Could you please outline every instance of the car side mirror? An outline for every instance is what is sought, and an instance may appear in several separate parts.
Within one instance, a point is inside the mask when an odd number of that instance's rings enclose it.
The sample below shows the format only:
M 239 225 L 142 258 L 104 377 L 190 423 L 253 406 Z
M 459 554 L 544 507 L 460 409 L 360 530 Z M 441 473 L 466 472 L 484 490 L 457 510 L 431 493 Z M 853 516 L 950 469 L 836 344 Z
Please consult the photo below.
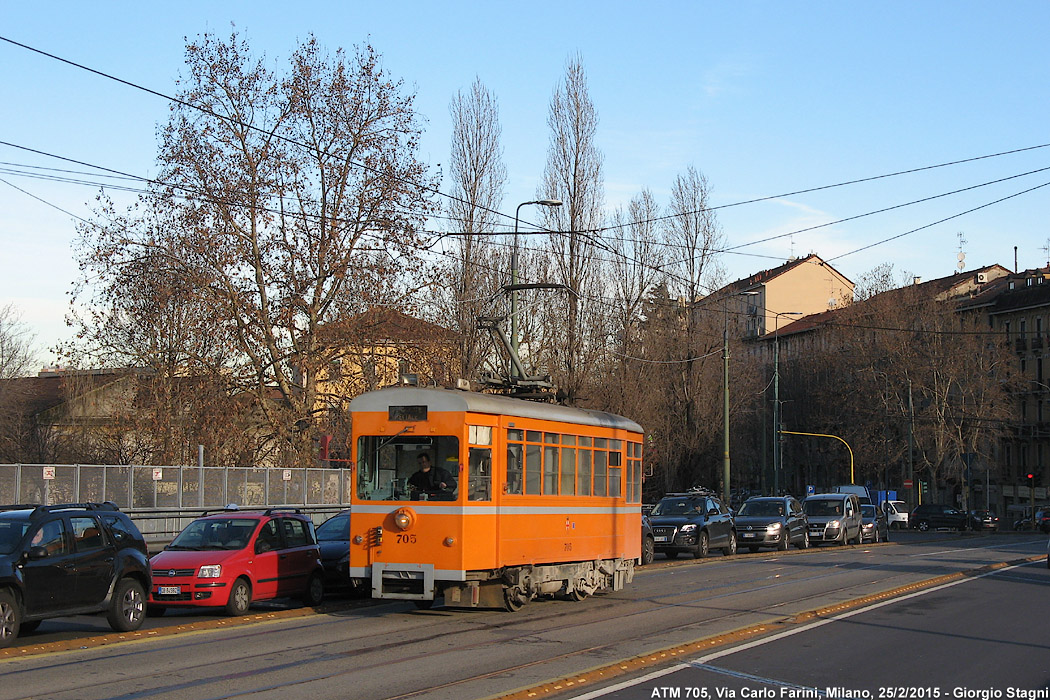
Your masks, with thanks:
M 719 510 L 716 508 L 710 508 L 707 514 L 710 516 L 714 516 L 719 514 Z
M 30 548 L 27 553 L 27 558 L 30 560 L 37 560 L 46 558 L 49 556 L 49 552 L 47 548 L 43 546 L 37 545 Z
M 268 542 L 261 540 L 256 542 L 255 549 L 255 553 L 259 554 L 271 551 L 272 547 Z

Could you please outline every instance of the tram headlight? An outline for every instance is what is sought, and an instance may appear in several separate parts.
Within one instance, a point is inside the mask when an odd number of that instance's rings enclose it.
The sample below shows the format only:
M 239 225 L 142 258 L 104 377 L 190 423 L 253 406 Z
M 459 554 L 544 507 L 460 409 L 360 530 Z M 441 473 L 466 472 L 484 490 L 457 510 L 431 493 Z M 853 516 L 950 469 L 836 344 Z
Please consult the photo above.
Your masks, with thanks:
M 396 527 L 403 531 L 410 529 L 413 525 L 416 519 L 414 511 L 408 508 L 402 508 L 394 513 L 393 520 Z

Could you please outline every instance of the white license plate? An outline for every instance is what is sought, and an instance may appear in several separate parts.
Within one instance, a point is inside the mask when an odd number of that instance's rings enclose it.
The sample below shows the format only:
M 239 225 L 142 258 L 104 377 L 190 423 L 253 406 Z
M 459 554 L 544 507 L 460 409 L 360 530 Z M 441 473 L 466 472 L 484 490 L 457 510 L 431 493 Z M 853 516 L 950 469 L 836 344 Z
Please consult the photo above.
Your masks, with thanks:
M 654 542 L 666 542 L 668 541 L 668 537 L 664 536 L 658 536 L 654 537 Z
M 181 593 L 181 586 L 159 586 L 158 591 L 158 595 L 177 595 Z
M 749 538 L 753 538 L 755 537 L 755 533 L 744 533 L 743 532 L 742 537 L 746 539 Z

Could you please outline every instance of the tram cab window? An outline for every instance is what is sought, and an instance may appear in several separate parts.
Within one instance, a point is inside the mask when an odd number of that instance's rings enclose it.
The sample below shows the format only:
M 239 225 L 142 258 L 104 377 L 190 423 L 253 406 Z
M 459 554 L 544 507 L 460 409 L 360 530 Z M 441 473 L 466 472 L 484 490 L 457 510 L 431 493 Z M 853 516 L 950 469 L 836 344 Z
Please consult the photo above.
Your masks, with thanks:
M 459 438 L 451 436 L 415 437 L 405 436 L 374 435 L 358 437 L 356 487 L 357 497 L 364 500 L 389 501 L 430 500 L 458 500 L 461 475 L 459 471 Z M 432 466 L 448 471 L 454 483 L 451 488 L 424 494 L 410 485 L 409 481 L 420 468 L 418 457 L 426 453 Z

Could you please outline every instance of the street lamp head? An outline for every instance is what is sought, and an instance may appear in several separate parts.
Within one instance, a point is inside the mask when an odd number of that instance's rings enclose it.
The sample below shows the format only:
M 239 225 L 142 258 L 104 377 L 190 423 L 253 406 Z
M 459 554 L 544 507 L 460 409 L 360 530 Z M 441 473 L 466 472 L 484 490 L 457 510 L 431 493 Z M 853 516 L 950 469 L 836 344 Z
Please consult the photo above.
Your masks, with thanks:
M 555 207 L 562 206 L 562 201 L 557 199 L 544 199 L 542 200 L 538 200 L 532 203 L 537 204 L 544 206 Z

